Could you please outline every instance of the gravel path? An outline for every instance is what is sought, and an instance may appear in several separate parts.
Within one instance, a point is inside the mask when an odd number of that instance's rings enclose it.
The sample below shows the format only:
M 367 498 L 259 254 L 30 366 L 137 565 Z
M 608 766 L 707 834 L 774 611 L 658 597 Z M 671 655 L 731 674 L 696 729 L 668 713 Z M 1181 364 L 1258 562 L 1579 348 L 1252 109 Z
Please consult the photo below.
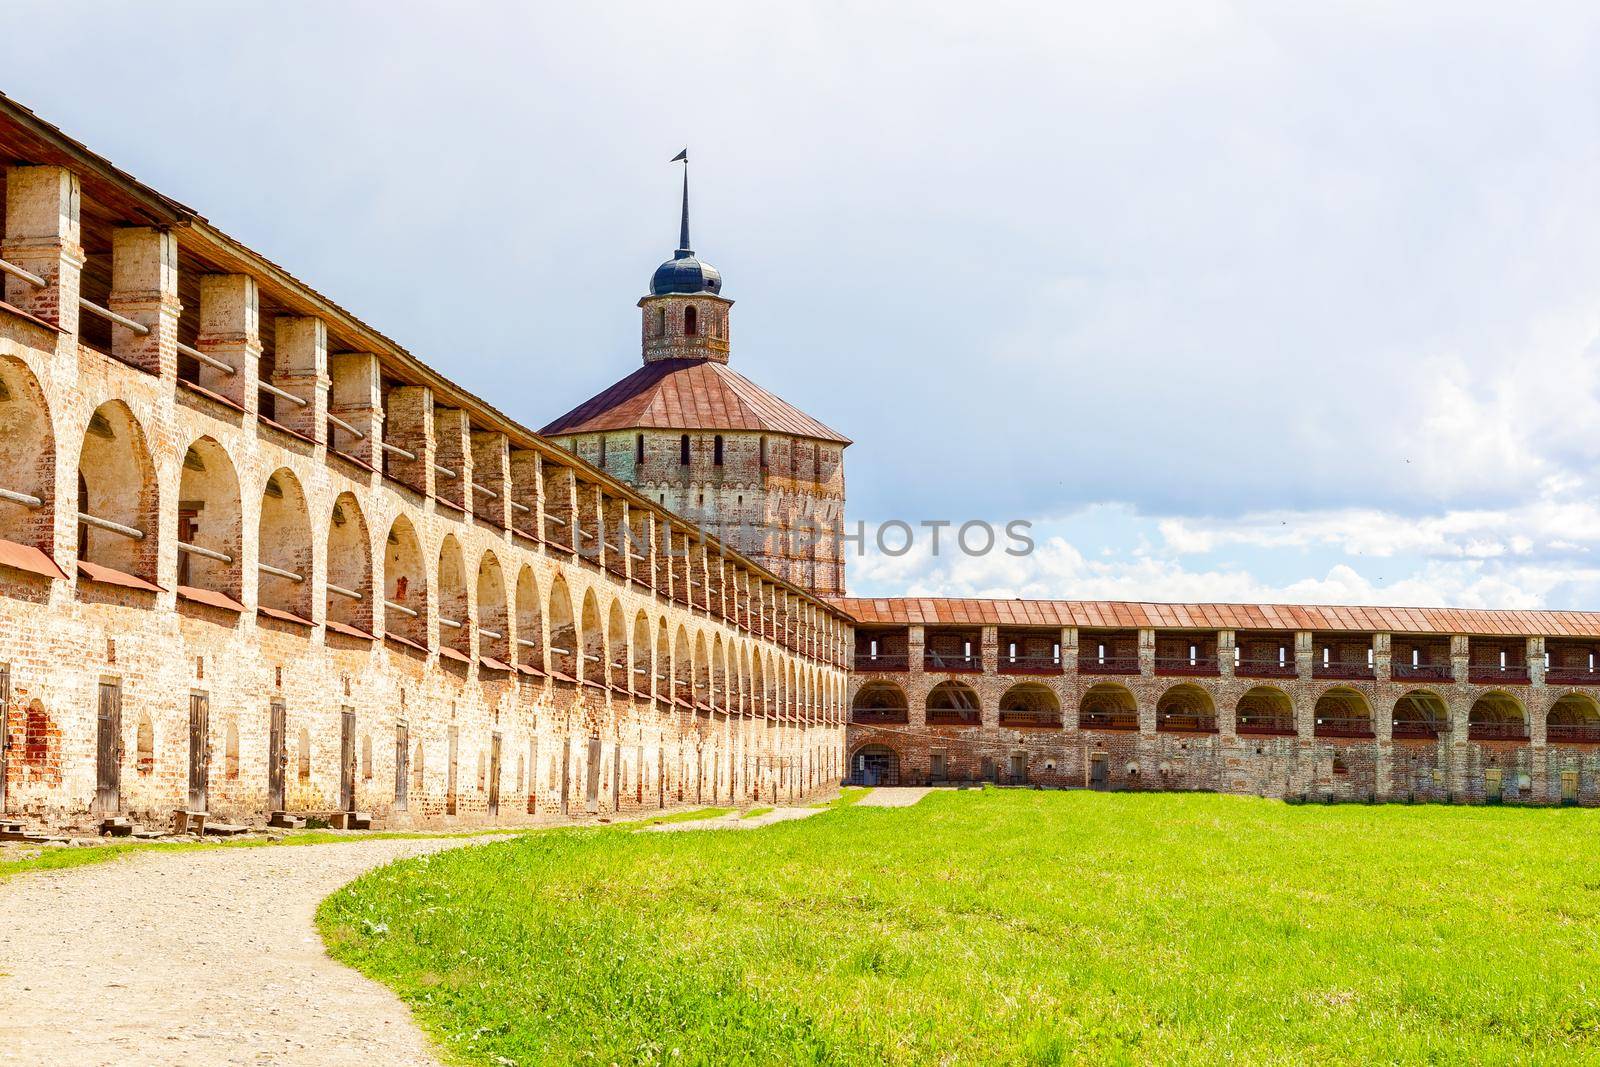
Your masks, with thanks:
M 678 832 L 694 830 L 719 829 L 749 830 L 779 822 L 807 818 L 819 814 L 828 809 L 813 807 L 778 807 L 757 816 L 743 818 L 738 811 L 726 815 L 703 819 L 658 824 L 643 828 L 644 832 Z
M 929 787 L 877 787 L 857 802 L 860 806 L 877 807 L 909 807 L 919 802 L 933 790 Z
M 365 1067 L 437 1063 L 426 1040 L 393 992 L 328 959 L 312 923 L 320 899 L 366 870 L 390 861 L 491 839 L 435 838 L 131 855 L 85 868 L 17 875 L 0 885 L 0 1005 L 0 1064 L 350 1064 Z

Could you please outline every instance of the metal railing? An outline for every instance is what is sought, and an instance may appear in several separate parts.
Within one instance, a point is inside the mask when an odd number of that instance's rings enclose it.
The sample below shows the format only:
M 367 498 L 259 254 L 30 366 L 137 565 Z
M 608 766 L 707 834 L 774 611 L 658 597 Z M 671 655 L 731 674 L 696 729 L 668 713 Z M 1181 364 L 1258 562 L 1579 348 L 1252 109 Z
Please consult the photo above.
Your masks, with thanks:
M 1292 657 L 1281 662 L 1276 658 L 1261 659 L 1245 657 L 1237 661 L 1234 674 L 1241 677 L 1264 678 L 1292 678 L 1297 676 L 1297 665 Z
M 1391 664 L 1391 676 L 1398 680 L 1421 680 L 1454 681 L 1453 665 L 1448 662 L 1427 662 L 1417 663 L 1395 662 Z
M 1139 717 L 1136 711 L 1117 712 L 1099 711 L 1082 711 L 1079 716 L 1079 730 L 1102 730 L 1135 731 L 1139 730 Z
M 1134 675 L 1140 673 L 1139 659 L 1137 655 L 1108 655 L 1106 656 L 1080 656 L 1078 663 L 1078 673 L 1083 674 Z
M 880 653 L 876 654 L 857 652 L 854 657 L 854 670 L 861 672 L 880 672 L 905 671 L 909 669 L 909 653 Z
M 1240 735 L 1263 736 L 1296 736 L 1298 732 L 1294 718 L 1290 716 L 1262 716 L 1258 717 L 1240 717 L 1236 724 L 1236 732 Z
M 1331 660 L 1327 662 L 1314 659 L 1312 673 L 1314 678 L 1324 679 L 1367 680 L 1376 677 L 1373 664 L 1363 660 Z
M 997 667 L 998 674 L 1049 674 L 1060 673 L 1063 668 L 1062 660 L 1052 652 L 1010 655 L 1003 653 L 998 656 Z
M 1527 665 L 1468 665 L 1468 681 L 1473 684 L 1495 685 L 1499 684 L 1524 685 L 1530 683 L 1530 673 Z
M 1218 731 L 1217 720 L 1215 714 L 1182 712 L 1158 713 L 1156 728 L 1161 732 L 1180 732 L 1213 733 Z
M 1209 655 L 1168 657 L 1157 656 L 1154 661 L 1155 673 L 1159 675 L 1177 675 L 1208 676 L 1220 674 L 1219 658 L 1214 654 Z
M 1526 722 L 1507 722 L 1496 721 L 1492 722 L 1469 723 L 1468 740 L 1513 741 L 1529 740 L 1529 728 Z
M 1370 717 L 1328 717 L 1320 716 L 1315 719 L 1314 736 L 1340 738 L 1371 738 L 1376 735 Z
M 954 672 L 976 672 L 982 669 L 981 656 L 977 653 L 965 654 L 961 653 L 939 652 L 929 649 L 924 652 L 924 669 L 931 671 Z

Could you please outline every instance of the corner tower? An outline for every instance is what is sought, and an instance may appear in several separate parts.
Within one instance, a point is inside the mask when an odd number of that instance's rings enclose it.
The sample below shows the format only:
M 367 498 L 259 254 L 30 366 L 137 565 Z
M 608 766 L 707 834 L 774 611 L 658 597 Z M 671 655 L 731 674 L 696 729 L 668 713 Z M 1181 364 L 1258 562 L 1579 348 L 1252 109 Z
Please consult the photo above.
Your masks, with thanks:
M 723 296 L 721 273 L 694 253 L 690 240 L 686 150 L 677 158 L 685 164 L 678 248 L 652 275 L 647 294 L 640 299 L 642 367 L 543 428 L 545 436 L 677 512 L 775 574 L 820 596 L 839 596 L 846 590 L 839 536 L 843 530 L 845 497 L 843 454 L 850 440 L 729 368 L 731 300 Z

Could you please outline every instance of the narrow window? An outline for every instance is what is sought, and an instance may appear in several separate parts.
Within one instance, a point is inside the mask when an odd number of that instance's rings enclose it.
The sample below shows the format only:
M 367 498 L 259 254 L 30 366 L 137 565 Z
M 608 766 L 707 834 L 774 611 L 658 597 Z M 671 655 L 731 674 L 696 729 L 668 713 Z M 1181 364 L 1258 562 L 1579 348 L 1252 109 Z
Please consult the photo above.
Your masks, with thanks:
M 1324 646 L 1323 653 L 1323 664 L 1326 668 L 1330 663 L 1331 655 L 1331 650 L 1329 646 Z
M 1370 669 L 1374 664 L 1374 651 L 1370 646 L 1366 651 L 1366 657 L 1367 665 Z
M 654 336 L 659 337 L 664 336 L 666 332 L 666 311 L 664 307 L 659 307 L 655 309 L 654 322 Z
M 601 469 L 605 469 L 607 465 L 607 439 L 603 434 L 599 440 L 598 465 Z
M 761 437 L 759 443 L 759 467 L 764 470 L 768 467 L 767 448 L 767 438 Z
M 680 436 L 680 465 L 687 466 L 690 464 L 690 440 L 689 435 L 685 434 Z
M 714 465 L 719 466 L 723 465 L 724 447 L 724 441 L 722 435 L 714 435 L 713 461 Z
M 636 462 L 642 463 L 644 459 L 644 452 L 645 448 L 644 437 L 642 433 L 636 435 L 635 450 L 635 458 Z
M 684 319 L 684 331 L 686 336 L 695 336 L 697 333 L 697 309 L 692 305 L 685 308 Z
M 1198 658 L 1196 645 L 1191 644 L 1189 647 L 1189 662 L 1191 666 L 1196 664 Z
M 1412 651 L 1412 666 L 1416 666 L 1420 665 L 1420 649 L 1415 647 Z

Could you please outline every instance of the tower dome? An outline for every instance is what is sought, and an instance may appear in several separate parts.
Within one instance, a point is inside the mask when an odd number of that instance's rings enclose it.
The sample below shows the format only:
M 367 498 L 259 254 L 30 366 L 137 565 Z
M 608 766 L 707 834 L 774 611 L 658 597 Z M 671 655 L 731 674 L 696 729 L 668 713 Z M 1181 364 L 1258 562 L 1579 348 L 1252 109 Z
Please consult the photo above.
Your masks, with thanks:
M 661 264 L 653 274 L 650 284 L 650 295 L 655 296 L 674 294 L 688 295 L 706 293 L 719 294 L 722 283 L 719 271 L 713 266 L 696 257 L 691 248 L 680 248 L 675 253 L 674 258 Z
M 649 296 L 710 294 L 719 295 L 722 283 L 720 272 L 714 267 L 696 257 L 690 243 L 687 178 L 687 148 L 672 161 L 684 163 L 682 206 L 679 243 L 672 259 L 660 265 L 651 277 Z

